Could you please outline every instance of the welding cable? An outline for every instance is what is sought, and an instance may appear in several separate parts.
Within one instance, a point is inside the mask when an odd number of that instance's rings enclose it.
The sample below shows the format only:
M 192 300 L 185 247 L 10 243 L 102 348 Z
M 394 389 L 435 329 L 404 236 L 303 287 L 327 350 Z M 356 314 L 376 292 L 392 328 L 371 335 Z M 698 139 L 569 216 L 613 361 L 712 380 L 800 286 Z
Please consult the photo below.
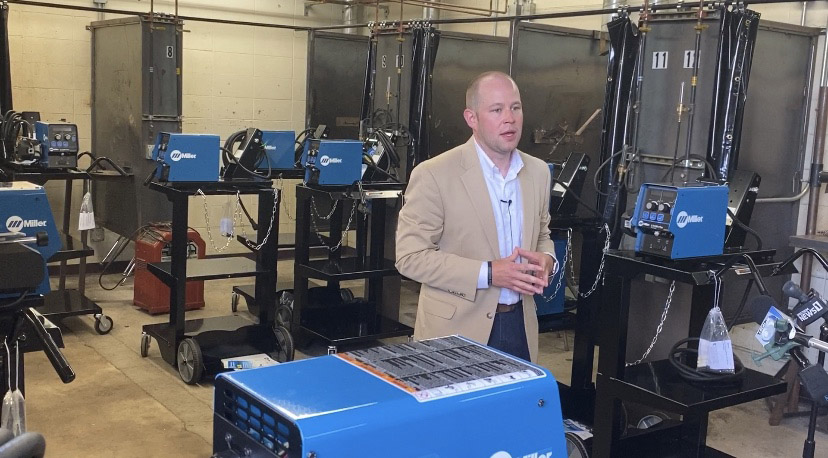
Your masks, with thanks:
M 100 262 L 104 264 L 98 278 L 99 287 L 107 291 L 112 291 L 124 284 L 129 275 L 122 274 L 122 278 L 112 287 L 108 287 L 103 284 L 103 277 L 107 272 L 111 266 L 124 251 L 131 241 L 136 238 L 145 234 L 149 235 L 155 240 L 164 243 L 168 243 L 154 230 L 157 228 L 165 228 L 171 231 L 171 225 L 167 223 L 151 223 L 140 227 L 133 232 L 129 237 L 120 236 L 113 245 L 106 257 Z M 113 252 L 115 252 L 114 256 L 110 257 Z
M 272 169 L 269 168 L 267 175 L 262 175 L 251 170 L 247 168 L 238 161 L 233 155 L 230 150 L 224 147 L 220 147 L 222 153 L 225 160 L 225 164 L 233 163 L 252 176 L 264 179 L 270 179 L 270 174 L 272 173 Z M 261 158 L 257 156 L 257 162 L 261 160 Z M 264 151 L 263 147 L 261 151 Z M 269 167 L 270 164 L 268 160 Z
M 0 313 L 6 313 L 13 310 L 23 302 L 27 296 L 31 291 L 30 289 L 26 289 L 21 293 L 19 297 L 12 302 L 11 303 L 0 306 Z
M 686 356 L 698 357 L 698 350 L 690 347 L 680 347 L 693 342 L 699 342 L 700 338 L 690 337 L 678 341 L 672 348 L 668 357 L 670 364 L 675 368 L 679 375 L 686 381 L 704 384 L 720 384 L 724 385 L 737 383 L 741 382 L 745 372 L 744 366 L 738 357 L 734 353 L 734 373 L 717 373 L 709 371 L 696 369 L 689 366 L 686 362 Z
M 387 178 L 395 182 L 399 183 L 399 179 L 392 175 L 387 171 L 377 166 L 372 157 L 366 153 L 363 153 L 363 164 L 367 165 L 371 169 L 379 172 Z
M 257 223 L 252 217 L 246 208 L 241 198 L 239 196 L 238 198 L 238 202 L 243 212 L 247 218 L 251 226 L 251 227 L 254 231 L 258 231 L 258 225 Z
M 751 234 L 755 238 L 757 242 L 757 250 L 763 250 L 763 242 L 761 237 L 756 231 L 745 224 L 736 217 L 736 216 L 728 206 L 727 212 L 731 217 L 733 222 L 740 228 Z
M 553 178 L 554 183 L 563 187 L 566 191 L 570 193 L 575 200 L 585 208 L 600 218 L 602 215 L 594 208 L 588 204 L 583 200 L 573 191 L 572 191 L 570 187 L 564 183 Z
M 596 170 L 593 176 L 593 184 L 595 189 L 599 194 L 606 197 L 609 193 L 602 192 L 598 183 L 598 178 L 600 174 L 602 169 L 615 157 L 623 153 L 626 149 L 626 147 L 613 154 L 608 158 L 601 163 Z
M 730 332 L 744 309 L 750 291 L 755 281 L 752 277 L 748 281 L 738 308 L 737 309 L 735 314 L 732 319 L 731 323 L 727 327 L 728 331 Z

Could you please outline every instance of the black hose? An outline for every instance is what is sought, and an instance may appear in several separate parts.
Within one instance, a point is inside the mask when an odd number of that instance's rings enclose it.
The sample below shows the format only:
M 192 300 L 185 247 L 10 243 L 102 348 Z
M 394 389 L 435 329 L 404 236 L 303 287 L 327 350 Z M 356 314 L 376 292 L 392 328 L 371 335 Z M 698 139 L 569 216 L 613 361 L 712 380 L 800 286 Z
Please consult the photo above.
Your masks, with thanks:
M 757 250 L 763 250 L 763 242 L 761 236 L 754 230 L 740 221 L 732 211 L 728 207 L 727 212 L 731 217 L 733 222 L 740 228 L 751 234 L 755 238 L 757 242 Z
M 0 312 L 5 312 L 13 310 L 23 302 L 31 291 L 28 289 L 23 291 L 17 299 L 10 303 L 0 306 Z
M 734 364 L 734 374 L 718 373 L 692 368 L 685 362 L 686 356 L 698 356 L 698 350 L 690 347 L 680 348 L 683 345 L 700 341 L 700 338 L 690 337 L 678 341 L 672 348 L 668 357 L 669 362 L 683 379 L 689 382 L 707 384 L 734 384 L 741 381 L 745 372 L 745 368 L 737 356 L 733 354 Z
M 585 208 L 600 218 L 602 215 L 594 208 L 588 204 L 583 200 L 573 191 L 572 191 L 570 187 L 564 183 L 560 181 L 553 179 L 553 182 L 557 183 L 557 184 L 562 186 L 565 190 L 569 192 L 574 199 Z

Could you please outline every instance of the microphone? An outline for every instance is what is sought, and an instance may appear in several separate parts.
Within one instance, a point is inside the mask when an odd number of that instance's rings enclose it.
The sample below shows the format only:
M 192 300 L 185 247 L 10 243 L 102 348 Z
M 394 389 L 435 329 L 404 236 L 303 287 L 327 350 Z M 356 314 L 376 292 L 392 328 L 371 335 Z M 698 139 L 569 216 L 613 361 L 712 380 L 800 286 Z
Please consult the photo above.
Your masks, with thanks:
M 502 203 L 506 203 L 507 205 L 511 205 L 512 201 L 511 199 L 507 200 L 500 199 L 501 204 Z
M 828 308 L 823 300 L 819 296 L 819 294 L 813 291 L 811 296 L 806 296 L 809 300 L 802 302 L 794 308 L 793 313 L 803 328 L 823 317 L 828 312 Z
M 807 302 L 809 300 L 809 296 L 803 292 L 799 286 L 792 281 L 789 280 L 783 285 L 782 290 L 783 294 L 787 297 L 798 299 L 799 303 Z

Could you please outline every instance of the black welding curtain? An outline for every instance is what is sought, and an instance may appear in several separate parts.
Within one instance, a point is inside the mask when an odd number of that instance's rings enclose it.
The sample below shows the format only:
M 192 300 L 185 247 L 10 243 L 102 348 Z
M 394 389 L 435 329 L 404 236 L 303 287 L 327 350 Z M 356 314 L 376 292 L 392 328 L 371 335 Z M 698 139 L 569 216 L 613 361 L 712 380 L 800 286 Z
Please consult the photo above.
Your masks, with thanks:
M 8 4 L 0 4 L 0 15 L 2 15 L 2 20 L 0 20 L 0 114 L 4 113 L 13 108 L 12 99 L 12 92 L 10 68 L 9 34 L 8 31 Z

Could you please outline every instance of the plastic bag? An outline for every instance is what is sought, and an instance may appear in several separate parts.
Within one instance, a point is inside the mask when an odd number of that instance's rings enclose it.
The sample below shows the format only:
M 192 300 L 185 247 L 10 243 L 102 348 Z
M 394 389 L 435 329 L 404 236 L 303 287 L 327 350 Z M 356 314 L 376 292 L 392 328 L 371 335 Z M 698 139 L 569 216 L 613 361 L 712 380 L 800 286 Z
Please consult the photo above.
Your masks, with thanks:
M 84 196 L 80 208 L 80 212 L 78 226 L 78 230 L 81 231 L 95 229 L 96 225 L 95 224 L 91 192 L 87 192 Z
M 731 374 L 735 372 L 734 358 L 732 348 L 732 344 L 725 321 L 720 309 L 717 305 L 709 312 L 700 336 L 697 364 L 697 369 L 718 373 L 726 373 Z
M 22 393 L 19 389 L 19 378 L 15 382 L 16 389 L 12 391 L 11 386 L 10 352 L 6 344 L 7 363 L 6 364 L 8 372 L 8 385 L 9 389 L 3 399 L 2 412 L 0 412 L 0 423 L 2 427 L 7 428 L 12 432 L 14 436 L 18 436 L 26 432 L 26 424 L 25 401 Z M 17 356 L 19 362 L 19 352 Z M 19 365 L 17 371 L 19 371 Z
M 234 212 L 231 199 L 228 198 L 224 206 L 222 217 L 220 221 L 220 233 L 225 237 L 232 237 L 234 234 Z

